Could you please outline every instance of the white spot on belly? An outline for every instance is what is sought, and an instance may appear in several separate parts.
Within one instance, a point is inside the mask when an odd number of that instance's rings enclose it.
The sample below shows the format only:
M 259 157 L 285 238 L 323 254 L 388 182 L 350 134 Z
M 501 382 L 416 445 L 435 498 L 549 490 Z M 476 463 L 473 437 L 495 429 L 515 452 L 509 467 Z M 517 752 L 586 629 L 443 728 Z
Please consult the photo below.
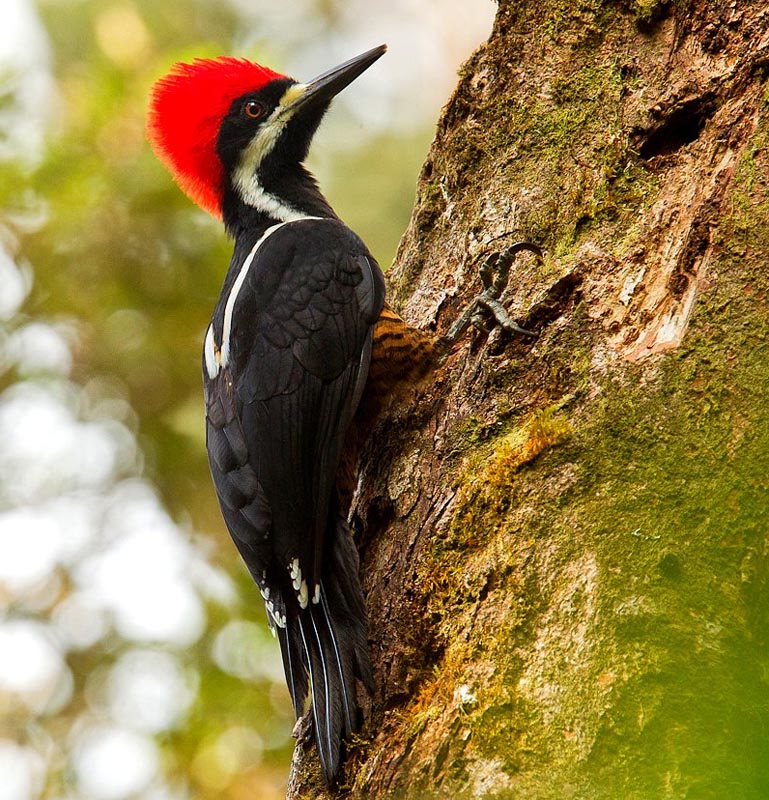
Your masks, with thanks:
M 208 329 L 205 340 L 204 349 L 206 368 L 209 378 L 213 380 L 218 374 L 220 368 L 219 361 L 219 352 L 216 346 L 214 338 L 213 323 Z

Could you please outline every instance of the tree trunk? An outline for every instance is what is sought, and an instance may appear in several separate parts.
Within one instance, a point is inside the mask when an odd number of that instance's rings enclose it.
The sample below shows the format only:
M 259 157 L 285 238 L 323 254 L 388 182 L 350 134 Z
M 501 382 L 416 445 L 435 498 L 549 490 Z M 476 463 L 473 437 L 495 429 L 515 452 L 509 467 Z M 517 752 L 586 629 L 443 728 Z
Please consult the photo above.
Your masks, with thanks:
M 390 277 L 390 300 L 411 324 L 443 333 L 481 287 L 477 271 L 486 254 L 526 237 L 545 247 L 545 262 L 519 255 L 504 302 L 519 323 L 536 328 L 540 338 L 471 334 L 419 393 L 393 404 L 367 447 L 357 510 L 376 688 L 361 741 L 350 753 L 345 781 L 333 796 L 319 787 L 315 759 L 298 746 L 288 796 L 294 798 L 721 798 L 769 798 L 769 301 L 768 2 L 543 0 L 532 4 L 502 0 L 490 41 L 469 62 L 442 118 L 420 181 L 416 209 Z

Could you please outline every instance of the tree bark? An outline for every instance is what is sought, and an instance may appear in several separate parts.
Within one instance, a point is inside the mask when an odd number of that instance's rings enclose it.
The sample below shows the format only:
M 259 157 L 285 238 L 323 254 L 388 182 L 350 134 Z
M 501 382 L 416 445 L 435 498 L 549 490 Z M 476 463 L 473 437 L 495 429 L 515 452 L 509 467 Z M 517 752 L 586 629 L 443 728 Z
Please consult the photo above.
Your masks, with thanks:
M 473 333 L 418 394 L 394 402 L 367 446 L 356 508 L 377 689 L 341 786 L 332 795 L 319 786 L 312 748 L 298 745 L 289 790 L 290 798 L 756 798 L 769 796 L 769 349 L 769 186 L 768 121 L 769 3 L 635 0 L 621 3 L 501 0 L 492 36 L 464 68 L 420 177 L 416 207 L 390 276 L 390 300 L 411 324 L 443 333 L 480 288 L 477 269 L 486 255 L 525 237 L 545 248 L 544 265 L 525 255 L 516 260 L 505 302 L 518 322 L 539 332 L 538 339 Z

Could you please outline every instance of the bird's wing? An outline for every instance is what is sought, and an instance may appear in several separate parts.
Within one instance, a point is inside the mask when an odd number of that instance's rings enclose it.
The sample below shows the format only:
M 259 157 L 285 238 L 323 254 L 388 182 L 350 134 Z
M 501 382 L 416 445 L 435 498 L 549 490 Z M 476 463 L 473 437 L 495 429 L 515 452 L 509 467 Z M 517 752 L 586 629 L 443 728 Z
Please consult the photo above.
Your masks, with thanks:
M 277 229 L 258 249 L 232 307 L 227 364 L 206 384 L 208 449 L 214 480 L 228 527 L 263 594 L 277 583 L 287 591 L 312 593 L 320 579 L 321 557 L 335 477 L 344 440 L 368 373 L 372 328 L 383 305 L 384 285 L 379 267 L 356 236 L 335 220 L 307 221 Z M 272 569 L 283 570 L 283 576 L 266 574 Z

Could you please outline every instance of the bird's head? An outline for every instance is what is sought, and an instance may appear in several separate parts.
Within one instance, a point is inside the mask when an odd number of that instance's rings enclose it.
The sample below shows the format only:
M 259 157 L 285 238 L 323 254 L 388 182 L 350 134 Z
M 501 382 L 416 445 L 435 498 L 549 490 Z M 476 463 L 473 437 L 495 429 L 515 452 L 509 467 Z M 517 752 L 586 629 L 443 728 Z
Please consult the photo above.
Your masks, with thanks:
M 167 75 L 156 82 L 151 90 L 147 129 L 148 137 L 158 157 L 170 170 L 185 193 L 196 203 L 216 217 L 222 217 L 225 198 L 229 193 L 248 205 L 274 202 L 271 185 L 287 168 L 301 163 L 306 156 L 312 138 L 333 97 L 375 62 L 387 50 L 383 44 L 322 74 L 308 83 L 302 83 L 245 59 L 222 57 L 175 64 Z

